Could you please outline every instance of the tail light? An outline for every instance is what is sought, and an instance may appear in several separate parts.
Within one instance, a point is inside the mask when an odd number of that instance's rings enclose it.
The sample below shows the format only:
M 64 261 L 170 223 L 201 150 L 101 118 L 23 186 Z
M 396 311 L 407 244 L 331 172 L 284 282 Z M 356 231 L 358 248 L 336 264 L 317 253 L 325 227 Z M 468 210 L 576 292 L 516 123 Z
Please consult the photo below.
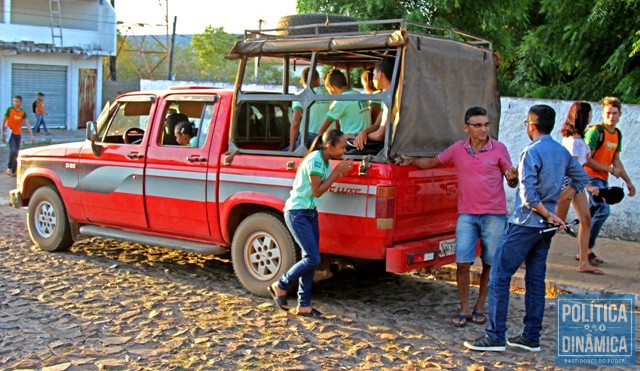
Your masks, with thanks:
M 376 225 L 378 229 L 393 229 L 393 220 L 395 208 L 396 187 L 378 187 L 376 193 L 376 207 L 375 209 Z

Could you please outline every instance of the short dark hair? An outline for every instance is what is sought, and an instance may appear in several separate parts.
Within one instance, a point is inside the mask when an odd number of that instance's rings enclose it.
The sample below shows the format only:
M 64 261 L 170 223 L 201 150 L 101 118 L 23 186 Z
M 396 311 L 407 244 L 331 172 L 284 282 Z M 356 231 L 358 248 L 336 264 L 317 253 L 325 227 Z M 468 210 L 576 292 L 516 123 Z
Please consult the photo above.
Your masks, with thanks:
M 44 94 L 41 92 L 40 92 L 36 95 L 44 97 Z
M 622 112 L 621 107 L 621 101 L 616 97 L 604 97 L 602 101 L 602 106 L 603 110 L 608 105 L 618 108 L 619 111 Z
M 332 86 L 339 88 L 343 88 L 347 86 L 348 86 L 347 80 L 344 74 L 339 70 L 334 68 L 335 69 L 330 70 L 326 78 L 326 82 Z
M 465 114 L 464 121 L 465 123 L 469 123 L 470 118 L 474 116 L 487 116 L 487 112 L 485 108 L 477 106 L 468 109 Z
M 187 134 L 190 138 L 195 136 L 194 135 L 193 130 L 193 125 L 194 124 L 189 121 L 181 121 L 176 124 L 174 131 L 175 130 L 177 129 L 179 134 Z
M 391 58 L 384 58 L 377 62 L 375 69 L 383 73 L 388 80 L 391 81 L 393 73 L 393 71 L 395 63 L 393 59 Z
M 306 83 L 308 78 L 308 74 L 310 69 L 310 67 L 305 67 L 302 71 L 301 75 L 301 79 Z M 316 79 L 319 79 L 319 74 L 315 69 L 313 70 L 312 71 L 312 81 Z
M 536 126 L 538 130 L 541 134 L 550 134 L 553 129 L 555 122 L 556 114 L 555 110 L 551 107 L 547 105 L 542 104 L 540 105 L 535 105 L 531 107 L 528 113 L 529 122 L 533 122 Z
M 15 97 L 14 95 L 14 99 L 19 99 L 21 102 L 23 99 L 20 95 L 16 95 Z

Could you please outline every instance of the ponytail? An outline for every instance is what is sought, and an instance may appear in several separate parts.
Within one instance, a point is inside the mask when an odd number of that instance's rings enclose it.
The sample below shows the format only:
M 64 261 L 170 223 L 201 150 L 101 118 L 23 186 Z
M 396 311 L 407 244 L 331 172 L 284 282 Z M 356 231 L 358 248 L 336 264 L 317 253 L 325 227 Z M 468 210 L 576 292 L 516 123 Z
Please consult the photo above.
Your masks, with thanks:
M 329 144 L 336 145 L 344 135 L 344 133 L 337 129 L 332 129 L 327 131 L 326 131 L 321 135 L 316 136 L 309 149 L 305 157 L 314 151 L 324 148 Z

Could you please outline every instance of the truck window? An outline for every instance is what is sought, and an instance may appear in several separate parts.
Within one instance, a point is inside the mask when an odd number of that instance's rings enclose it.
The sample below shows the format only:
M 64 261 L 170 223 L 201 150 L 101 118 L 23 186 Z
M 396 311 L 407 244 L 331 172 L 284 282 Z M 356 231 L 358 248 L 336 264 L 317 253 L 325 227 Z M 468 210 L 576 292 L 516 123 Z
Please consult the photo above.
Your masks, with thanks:
M 101 128 L 98 137 L 102 142 L 115 143 L 132 144 L 136 145 L 140 143 L 143 137 L 148 123 L 151 106 L 152 103 L 148 101 L 142 102 L 125 102 L 120 102 L 108 122 L 108 123 Z
M 192 101 L 168 101 L 162 133 L 161 145 L 166 146 L 179 146 L 174 131 L 176 124 L 185 121 L 191 123 L 191 132 L 193 147 L 201 148 L 204 145 L 213 113 L 214 102 Z
M 248 101 L 241 104 L 236 111 L 237 113 L 237 121 L 233 135 L 233 139 L 240 148 L 266 150 L 281 151 L 288 145 L 289 129 L 290 124 L 289 115 L 290 108 L 287 102 L 252 102 Z

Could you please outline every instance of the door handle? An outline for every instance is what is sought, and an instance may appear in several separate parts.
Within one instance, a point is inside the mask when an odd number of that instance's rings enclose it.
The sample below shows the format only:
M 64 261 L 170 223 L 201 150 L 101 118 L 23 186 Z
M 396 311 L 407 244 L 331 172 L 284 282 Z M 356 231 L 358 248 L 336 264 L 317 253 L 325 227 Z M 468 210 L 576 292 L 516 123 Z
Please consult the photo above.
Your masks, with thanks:
M 127 154 L 127 157 L 131 159 L 139 159 L 144 157 L 143 155 L 135 152 L 134 152 Z
M 187 157 L 187 161 L 192 162 L 206 162 L 207 160 L 207 159 L 203 157 L 191 156 L 192 157 Z

